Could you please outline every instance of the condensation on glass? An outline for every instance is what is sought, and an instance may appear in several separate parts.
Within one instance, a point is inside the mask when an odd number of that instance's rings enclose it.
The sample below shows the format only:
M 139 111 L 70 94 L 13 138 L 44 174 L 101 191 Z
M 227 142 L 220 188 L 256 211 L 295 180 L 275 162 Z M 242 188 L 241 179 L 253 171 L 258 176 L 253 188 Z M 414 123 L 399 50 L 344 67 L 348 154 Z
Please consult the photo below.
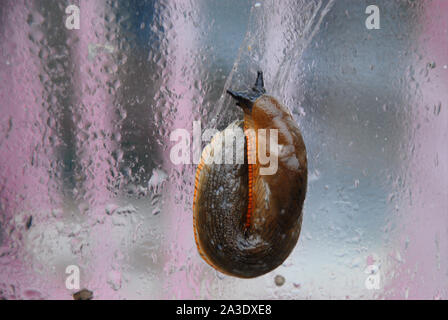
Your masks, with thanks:
M 280 298 L 297 299 L 448 298 L 448 121 L 448 3 L 444 1 L 375 1 L 380 10 L 380 30 L 366 29 L 366 3 L 357 1 L 240 1 L 236 0 L 134 1 L 73 0 L 49 1 L 4 0 L 0 7 L 0 299 L 71 299 L 75 289 L 66 287 L 72 265 L 80 270 L 80 287 L 93 291 L 94 298 L 179 299 L 212 298 L 275 299 Z M 281 267 L 266 275 L 249 281 L 221 275 L 206 264 L 197 253 L 192 230 L 192 200 L 195 165 L 174 165 L 170 159 L 170 133 L 179 127 L 192 132 L 193 121 L 201 120 L 202 129 L 224 127 L 242 114 L 224 93 L 229 86 L 237 88 L 251 85 L 257 70 L 264 70 L 267 91 L 289 106 L 303 133 L 309 155 L 309 183 L 301 237 L 294 251 Z M 73 4 L 80 8 L 80 30 L 66 28 L 66 8 Z

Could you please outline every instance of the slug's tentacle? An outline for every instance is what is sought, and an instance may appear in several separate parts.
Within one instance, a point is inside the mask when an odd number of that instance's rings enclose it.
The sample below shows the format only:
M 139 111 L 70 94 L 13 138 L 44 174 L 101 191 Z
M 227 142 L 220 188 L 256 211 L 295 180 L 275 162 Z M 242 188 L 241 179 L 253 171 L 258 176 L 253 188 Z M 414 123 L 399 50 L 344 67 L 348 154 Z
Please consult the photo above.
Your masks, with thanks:
M 257 72 L 257 78 L 254 87 L 252 88 L 253 90 L 258 92 L 261 94 L 267 93 L 264 87 L 264 83 L 262 70 Z
M 266 91 L 264 85 L 263 75 L 262 71 L 258 71 L 256 81 L 254 87 L 249 91 L 242 91 L 240 92 L 231 90 L 227 90 L 227 93 L 231 95 L 237 102 L 236 104 L 241 107 L 245 109 L 251 110 L 253 105 L 258 98 L 263 95 Z

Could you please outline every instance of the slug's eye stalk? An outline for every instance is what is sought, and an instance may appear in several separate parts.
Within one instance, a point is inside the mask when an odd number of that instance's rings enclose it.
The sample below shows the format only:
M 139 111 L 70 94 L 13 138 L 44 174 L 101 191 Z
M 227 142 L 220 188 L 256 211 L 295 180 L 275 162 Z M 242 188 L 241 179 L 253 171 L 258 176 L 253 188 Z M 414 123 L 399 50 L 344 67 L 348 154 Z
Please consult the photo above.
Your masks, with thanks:
M 264 87 L 263 75 L 262 71 L 257 71 L 257 78 L 254 87 L 252 87 L 252 90 L 248 91 L 236 92 L 238 91 L 227 90 L 228 95 L 229 93 L 237 102 L 235 104 L 245 109 L 251 110 L 253 105 L 258 98 L 263 95 L 266 91 Z
M 266 91 L 264 87 L 263 73 L 262 71 L 258 71 L 257 74 L 257 78 L 254 86 L 252 89 L 253 91 L 261 93 L 260 94 L 260 95 L 264 94 Z

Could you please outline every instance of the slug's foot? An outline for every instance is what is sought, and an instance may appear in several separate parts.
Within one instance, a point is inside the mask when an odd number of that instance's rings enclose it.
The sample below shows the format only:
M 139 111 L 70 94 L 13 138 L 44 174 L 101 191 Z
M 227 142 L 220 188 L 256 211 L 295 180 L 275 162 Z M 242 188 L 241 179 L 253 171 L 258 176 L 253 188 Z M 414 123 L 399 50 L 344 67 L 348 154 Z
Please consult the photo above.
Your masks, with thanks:
M 264 85 L 263 75 L 262 71 L 257 71 L 257 78 L 254 87 L 249 91 L 243 91 L 239 92 L 230 90 L 227 90 L 227 93 L 231 95 L 237 102 L 236 104 L 244 109 L 251 110 L 253 105 L 258 98 L 263 95 L 266 91 Z

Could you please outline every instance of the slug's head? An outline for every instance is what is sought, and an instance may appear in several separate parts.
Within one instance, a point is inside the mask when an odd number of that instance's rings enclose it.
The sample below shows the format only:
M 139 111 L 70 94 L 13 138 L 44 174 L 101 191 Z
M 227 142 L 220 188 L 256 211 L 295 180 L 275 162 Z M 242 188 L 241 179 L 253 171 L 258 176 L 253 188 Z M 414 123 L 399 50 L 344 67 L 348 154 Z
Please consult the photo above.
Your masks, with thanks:
M 263 95 L 266 91 L 264 87 L 263 75 L 262 71 L 257 71 L 257 78 L 254 87 L 249 91 L 242 91 L 238 92 L 238 91 L 227 90 L 227 93 L 231 95 L 237 102 L 235 103 L 239 106 L 247 113 L 251 113 L 253 105 L 258 98 Z

